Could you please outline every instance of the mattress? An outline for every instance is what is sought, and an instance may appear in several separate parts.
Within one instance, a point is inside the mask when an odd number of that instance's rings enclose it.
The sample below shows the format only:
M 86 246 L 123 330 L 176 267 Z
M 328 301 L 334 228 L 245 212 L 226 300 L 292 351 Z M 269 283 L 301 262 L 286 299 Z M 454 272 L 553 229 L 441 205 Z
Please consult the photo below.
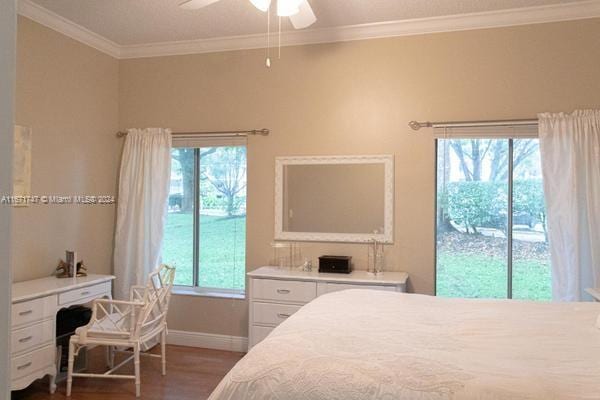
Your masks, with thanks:
M 254 347 L 226 376 L 211 395 L 210 400 L 254 399 L 303 400 L 330 399 L 334 400 L 383 399 L 388 400 L 492 399 L 496 400 L 555 399 L 600 399 L 600 330 L 594 326 L 600 310 L 600 303 L 549 303 L 502 300 L 456 299 L 368 290 L 349 290 L 321 296 L 305 306 L 277 328 L 263 341 Z

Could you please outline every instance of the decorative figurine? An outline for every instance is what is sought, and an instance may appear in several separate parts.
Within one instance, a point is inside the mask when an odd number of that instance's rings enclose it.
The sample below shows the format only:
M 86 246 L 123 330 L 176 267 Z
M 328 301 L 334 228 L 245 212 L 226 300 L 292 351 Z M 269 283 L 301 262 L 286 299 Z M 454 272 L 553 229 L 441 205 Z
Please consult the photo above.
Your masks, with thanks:
M 56 267 L 55 274 L 57 278 L 64 278 L 73 277 L 71 272 L 69 274 L 70 265 L 61 259 Z M 87 270 L 82 260 L 77 263 L 77 270 L 76 277 L 83 277 L 87 276 Z

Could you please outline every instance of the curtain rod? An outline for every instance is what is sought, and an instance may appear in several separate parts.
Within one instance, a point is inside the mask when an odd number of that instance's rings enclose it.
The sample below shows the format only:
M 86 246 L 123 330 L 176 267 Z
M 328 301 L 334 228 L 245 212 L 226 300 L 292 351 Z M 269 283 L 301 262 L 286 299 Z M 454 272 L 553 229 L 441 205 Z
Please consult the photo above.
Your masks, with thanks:
M 457 121 L 435 122 L 426 122 L 410 121 L 408 125 L 411 128 L 416 131 L 424 127 L 442 128 L 463 127 L 497 126 L 509 126 L 513 125 L 526 126 L 531 126 L 538 125 L 538 119 L 516 119 L 514 120 L 493 120 L 471 121 Z
M 225 131 L 209 131 L 187 132 L 173 132 L 172 135 L 175 136 L 192 136 L 196 135 L 217 136 L 236 136 L 259 135 L 266 136 L 270 134 L 270 130 L 266 128 L 249 130 Z M 118 138 L 127 136 L 127 132 L 119 131 L 116 135 Z

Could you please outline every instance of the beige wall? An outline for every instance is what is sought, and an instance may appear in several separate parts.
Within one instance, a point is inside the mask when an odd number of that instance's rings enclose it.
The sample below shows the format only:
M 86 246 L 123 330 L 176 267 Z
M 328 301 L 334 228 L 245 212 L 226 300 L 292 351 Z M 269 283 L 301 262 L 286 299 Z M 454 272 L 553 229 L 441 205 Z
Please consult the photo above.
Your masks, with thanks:
M 247 263 L 249 271 L 267 263 L 271 255 L 270 243 L 273 238 L 273 201 L 274 157 L 284 155 L 395 154 L 395 244 L 388 252 L 389 269 L 409 271 L 411 290 L 422 293 L 434 293 L 434 142 L 429 131 L 413 132 L 407 127 L 408 120 L 465 120 L 533 117 L 540 111 L 569 111 L 575 108 L 600 107 L 600 19 L 590 20 L 529 26 L 284 48 L 281 60 L 274 60 L 271 70 L 264 68 L 264 50 L 129 60 L 120 62 L 120 127 L 166 126 L 176 131 L 226 129 L 271 128 L 272 136 L 250 138 L 248 160 L 249 185 L 248 190 Z M 237 335 L 246 335 L 246 306 L 245 302 L 175 296 L 170 328 Z M 324 253 L 349 254 L 359 261 L 367 256 L 365 245 L 312 244 L 307 251 L 314 257 Z
M 16 0 L 0 0 L 0 61 L 0 194 L 10 193 L 12 184 L 12 159 L 13 137 L 14 99 L 16 25 Z M 10 376 L 10 334 L 11 274 L 10 240 L 11 208 L 0 205 L 0 398 L 10 398 L 9 388 Z
M 272 136 L 249 138 L 248 234 L 247 253 L 248 270 L 266 264 L 272 255 L 274 157 L 288 155 L 395 154 L 395 243 L 387 252 L 390 269 L 409 271 L 411 291 L 431 294 L 434 289 L 434 143 L 429 132 L 413 133 L 405 124 L 412 119 L 456 120 L 467 119 L 529 118 L 541 111 L 569 111 L 575 108 L 600 107 L 600 19 L 510 28 L 284 48 L 281 60 L 274 60 L 271 70 L 265 69 L 261 50 L 118 61 L 21 17 L 18 33 L 17 99 L 16 123 L 33 127 L 33 162 L 32 191 L 37 194 L 115 194 L 121 142 L 114 138 L 115 130 L 130 127 L 163 126 L 178 131 L 269 127 Z M 110 272 L 115 207 L 33 206 L 14 210 L 13 244 L 15 281 L 49 275 L 66 248 L 76 248 L 93 272 Z M 170 324 L 175 329 L 246 336 L 247 304 L 243 301 L 174 296 Z M 366 246 L 347 244 L 308 244 L 305 251 L 313 258 L 325 253 L 349 254 L 360 265 L 366 257 Z
M 116 195 L 117 167 L 120 154 L 120 141 L 114 137 L 118 127 L 118 61 L 89 47 L 20 16 L 18 22 L 16 116 L 16 123 L 33 129 L 32 150 L 32 193 L 38 195 Z M 112 266 L 112 242 L 115 210 L 113 206 L 54 205 L 34 205 L 27 208 L 14 208 L 12 241 L 14 281 L 18 281 L 46 276 L 53 272 L 59 258 L 64 258 L 65 249 L 75 249 L 88 266 L 91 272 L 110 273 Z

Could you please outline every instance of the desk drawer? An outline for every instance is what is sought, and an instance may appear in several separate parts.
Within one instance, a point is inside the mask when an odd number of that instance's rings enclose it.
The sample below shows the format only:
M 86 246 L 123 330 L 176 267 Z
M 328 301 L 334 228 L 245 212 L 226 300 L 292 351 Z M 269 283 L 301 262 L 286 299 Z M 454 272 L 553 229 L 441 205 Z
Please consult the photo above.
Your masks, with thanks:
M 47 320 L 47 321 L 30 326 L 26 328 L 16 329 L 11 332 L 11 353 L 13 354 L 25 351 L 46 343 L 52 343 L 55 333 L 53 320 Z
M 28 375 L 38 370 L 44 369 L 54 364 L 55 354 L 55 350 L 54 346 L 48 346 L 43 348 L 12 359 L 11 362 L 11 380 L 15 380 Z
M 98 284 L 84 287 L 77 289 L 72 290 L 59 294 L 58 299 L 58 304 L 63 305 L 75 302 L 79 304 L 101 297 L 105 295 L 110 295 L 111 291 L 111 286 L 110 282 L 106 282 Z
M 252 303 L 253 309 L 253 323 L 259 324 L 278 325 L 299 310 L 301 306 L 282 304 L 254 302 Z
M 11 315 L 12 319 L 11 323 L 12 327 L 15 327 L 42 320 L 42 319 L 53 316 L 56 309 L 56 296 L 49 296 L 31 300 L 12 304 L 11 311 Z
M 277 301 L 282 301 L 302 303 L 307 303 L 316 297 L 316 282 L 292 281 L 261 279 L 254 279 L 253 282 L 252 295 L 254 299 Z

